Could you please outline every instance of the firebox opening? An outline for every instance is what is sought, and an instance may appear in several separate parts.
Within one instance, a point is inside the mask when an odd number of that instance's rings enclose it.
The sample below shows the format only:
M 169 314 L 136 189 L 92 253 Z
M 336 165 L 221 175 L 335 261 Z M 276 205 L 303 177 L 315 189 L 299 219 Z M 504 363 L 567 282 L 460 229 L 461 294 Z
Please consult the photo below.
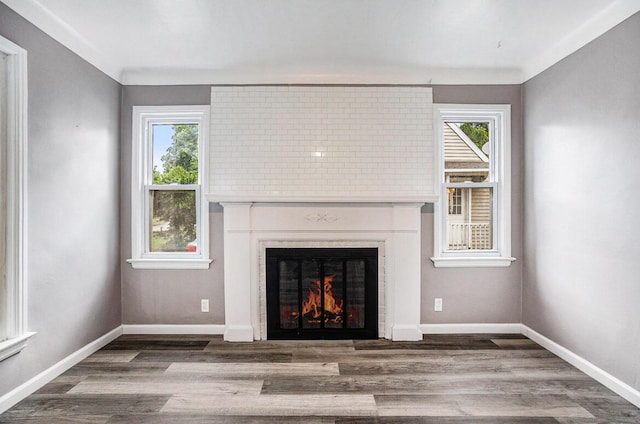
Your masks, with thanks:
M 376 248 L 266 248 L 267 334 L 268 339 L 322 339 L 377 338 L 378 320 L 378 252 Z

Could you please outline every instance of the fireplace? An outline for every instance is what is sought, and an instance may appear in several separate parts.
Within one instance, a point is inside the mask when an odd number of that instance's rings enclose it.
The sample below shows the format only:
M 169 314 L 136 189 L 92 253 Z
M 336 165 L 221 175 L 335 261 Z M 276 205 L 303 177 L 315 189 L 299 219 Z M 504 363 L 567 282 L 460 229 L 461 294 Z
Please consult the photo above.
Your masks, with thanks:
M 222 204 L 224 211 L 224 256 L 225 340 L 236 342 L 268 339 L 267 326 L 266 283 L 266 248 L 325 248 L 378 247 L 378 275 L 377 336 L 394 340 L 420 340 L 421 295 L 421 206 L 438 200 L 432 112 L 433 99 L 431 87 L 388 86 L 382 87 L 284 86 L 211 87 L 211 129 L 208 145 L 208 169 L 203 185 L 208 201 Z M 345 104 L 352 113 L 344 114 Z M 320 286 L 325 287 L 323 274 Z
M 378 338 L 378 248 L 267 248 L 266 256 L 267 338 L 272 339 L 319 339 Z
M 308 199 L 304 202 L 282 198 L 269 200 L 254 198 L 252 202 L 239 198 L 211 198 L 224 206 L 224 256 L 225 340 L 234 342 L 260 340 L 276 337 L 267 332 L 267 249 L 350 249 L 371 248 L 377 251 L 377 279 L 372 272 L 372 281 L 376 280 L 377 290 L 368 290 L 377 294 L 377 316 L 369 321 L 378 324 L 373 336 L 395 340 L 420 340 L 422 336 L 420 329 L 421 241 L 420 228 L 422 203 L 410 198 L 395 198 L 391 199 L 361 198 L 347 202 L 339 198 Z M 324 279 L 335 272 L 322 272 L 314 281 L 319 280 L 323 293 L 325 288 Z M 300 295 L 308 296 L 310 288 L 298 289 Z M 336 280 L 333 276 L 332 289 L 335 295 Z M 345 306 L 350 301 L 342 297 Z M 365 314 L 372 313 L 372 307 Z

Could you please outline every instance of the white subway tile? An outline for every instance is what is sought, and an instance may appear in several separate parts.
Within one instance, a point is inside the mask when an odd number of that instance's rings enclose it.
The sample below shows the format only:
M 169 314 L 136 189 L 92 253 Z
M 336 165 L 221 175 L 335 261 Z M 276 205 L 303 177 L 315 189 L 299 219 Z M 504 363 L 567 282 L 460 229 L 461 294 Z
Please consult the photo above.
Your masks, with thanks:
M 377 195 L 432 194 L 433 151 L 431 90 L 419 87 L 328 87 L 262 86 L 258 87 L 212 87 L 210 154 L 210 190 L 217 194 L 246 194 L 267 195 L 276 191 L 284 195 L 347 195 L 373 193 Z

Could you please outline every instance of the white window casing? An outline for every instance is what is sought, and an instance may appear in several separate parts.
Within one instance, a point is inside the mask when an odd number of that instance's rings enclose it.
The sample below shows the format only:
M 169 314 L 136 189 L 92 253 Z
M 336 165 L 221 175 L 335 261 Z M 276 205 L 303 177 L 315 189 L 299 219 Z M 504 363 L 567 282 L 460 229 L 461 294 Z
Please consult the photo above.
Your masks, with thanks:
M 0 343 L 0 361 L 20 352 L 35 333 L 28 332 L 27 315 L 26 271 L 27 231 L 27 102 L 27 51 L 0 36 L 0 53 L 6 55 L 5 60 L 6 93 L 2 96 L 4 116 L 2 135 L 6 140 L 6 149 L 0 157 L 0 164 L 5 180 L 5 200 L 2 204 L 1 224 L 5 229 L 1 242 L 5 247 L 5 278 L 0 280 L 5 296 L 4 301 L 0 308 L 4 336 Z
M 434 124 L 436 128 L 435 154 L 437 165 L 436 189 L 440 196 L 441 201 L 434 204 L 434 255 L 431 259 L 436 267 L 507 267 L 516 259 L 511 256 L 511 166 L 510 145 L 511 137 L 510 114 L 510 105 L 434 104 Z M 448 192 L 450 188 L 474 189 L 487 188 L 492 192 L 492 240 L 491 249 L 481 250 L 452 250 L 448 248 L 447 230 L 447 204 Z M 489 124 L 491 149 L 488 181 L 471 183 L 461 182 L 453 183 L 446 181 L 444 165 L 444 125 L 448 122 L 485 122 Z
M 209 221 L 208 204 L 202 196 L 206 192 L 207 174 L 207 139 L 209 132 L 209 106 L 133 106 L 132 137 L 132 193 L 131 216 L 132 258 L 127 260 L 135 269 L 207 269 L 212 261 L 209 258 Z M 175 190 L 195 192 L 196 206 L 196 230 L 197 250 L 193 252 L 151 252 L 149 247 L 150 233 L 150 192 L 155 190 L 168 191 Z M 150 131 L 151 125 L 198 124 L 198 184 L 178 184 L 154 185 L 152 179 L 153 154 Z

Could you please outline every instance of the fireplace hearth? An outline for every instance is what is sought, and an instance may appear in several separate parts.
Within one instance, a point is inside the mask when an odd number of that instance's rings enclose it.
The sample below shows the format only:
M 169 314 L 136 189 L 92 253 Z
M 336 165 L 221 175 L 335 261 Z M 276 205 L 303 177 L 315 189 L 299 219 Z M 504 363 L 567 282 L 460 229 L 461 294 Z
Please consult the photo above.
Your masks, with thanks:
M 378 250 L 374 248 L 267 248 L 266 255 L 267 338 L 272 339 L 319 339 L 378 338 Z

